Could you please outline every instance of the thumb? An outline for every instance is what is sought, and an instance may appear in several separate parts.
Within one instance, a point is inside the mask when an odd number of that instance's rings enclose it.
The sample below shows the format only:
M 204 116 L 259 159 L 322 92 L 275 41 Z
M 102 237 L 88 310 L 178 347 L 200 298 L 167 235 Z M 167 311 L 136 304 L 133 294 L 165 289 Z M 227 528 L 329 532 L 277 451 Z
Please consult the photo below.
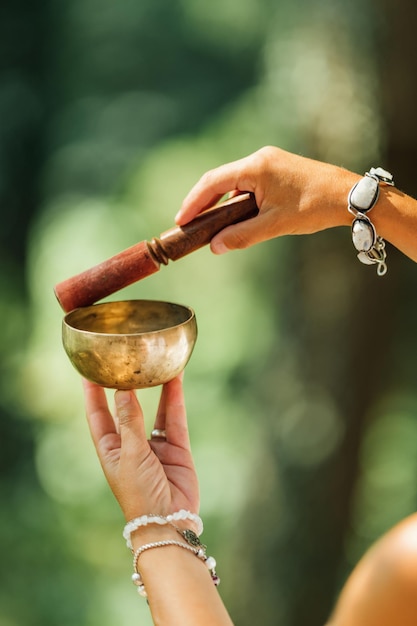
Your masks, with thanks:
M 265 239 L 262 235 L 262 224 L 259 216 L 240 223 L 226 227 L 211 240 L 210 247 L 213 253 L 219 255 L 235 249 L 245 249 Z
M 138 442 L 146 441 L 146 436 L 142 410 L 138 401 L 133 391 L 119 390 L 115 394 L 115 400 L 116 414 L 118 419 L 122 448 L 132 445 L 137 448 Z

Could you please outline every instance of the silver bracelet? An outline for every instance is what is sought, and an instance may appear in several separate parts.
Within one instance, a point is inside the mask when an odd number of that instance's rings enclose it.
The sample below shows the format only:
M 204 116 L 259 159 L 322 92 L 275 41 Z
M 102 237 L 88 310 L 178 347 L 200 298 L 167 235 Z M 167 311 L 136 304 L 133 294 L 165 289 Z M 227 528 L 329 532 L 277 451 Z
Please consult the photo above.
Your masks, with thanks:
M 378 236 L 375 228 L 367 213 L 375 206 L 379 197 L 380 184 L 394 186 L 394 182 L 392 174 L 380 167 L 377 168 L 372 168 L 365 174 L 363 178 L 354 185 L 350 191 L 348 198 L 348 211 L 354 215 L 354 219 L 352 223 L 352 238 L 353 244 L 358 252 L 357 256 L 360 262 L 369 265 L 377 264 L 377 274 L 382 277 L 387 272 L 385 242 L 382 237 Z
M 183 530 L 176 528 L 177 532 L 183 536 L 187 543 L 175 540 L 164 540 L 145 544 L 136 550 L 133 555 L 133 568 L 134 572 L 132 576 L 132 583 L 136 586 L 138 594 L 146 598 L 147 594 L 140 572 L 138 570 L 138 560 L 141 554 L 148 550 L 168 546 L 175 546 L 189 551 L 203 561 L 210 573 L 213 582 L 216 587 L 220 584 L 220 579 L 217 575 L 215 570 L 216 564 L 216 560 L 212 557 L 206 555 L 206 546 L 201 543 L 196 533 L 189 529 Z

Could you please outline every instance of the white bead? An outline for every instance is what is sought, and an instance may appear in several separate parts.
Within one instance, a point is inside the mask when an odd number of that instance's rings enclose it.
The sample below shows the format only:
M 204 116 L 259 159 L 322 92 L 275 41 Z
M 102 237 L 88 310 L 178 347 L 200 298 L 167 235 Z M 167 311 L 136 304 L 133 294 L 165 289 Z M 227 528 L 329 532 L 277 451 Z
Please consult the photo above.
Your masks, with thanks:
M 137 588 L 138 595 L 139 594 L 141 596 L 146 598 L 147 597 L 147 593 L 144 586 L 142 585 Z
M 136 585 L 140 585 L 142 584 L 142 580 L 140 574 L 136 572 L 134 574 L 133 572 L 131 579 L 132 577 L 132 582 Z
M 174 518 L 173 519 L 173 515 L 168 515 L 167 517 L 166 515 L 166 520 L 168 523 L 172 522 Z
M 205 563 L 206 567 L 210 570 L 215 569 L 216 565 L 216 561 L 214 557 L 209 556 L 206 560 Z

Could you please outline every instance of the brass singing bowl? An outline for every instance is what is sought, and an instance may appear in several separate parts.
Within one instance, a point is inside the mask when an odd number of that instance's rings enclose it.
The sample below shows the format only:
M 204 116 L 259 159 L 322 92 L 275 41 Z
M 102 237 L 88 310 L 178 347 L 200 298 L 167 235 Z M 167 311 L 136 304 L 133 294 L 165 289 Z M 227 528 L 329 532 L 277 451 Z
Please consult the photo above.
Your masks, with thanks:
M 191 355 L 197 338 L 197 326 L 194 311 L 188 307 L 163 301 L 143 300 L 127 300 L 129 301 L 108 302 L 75 309 L 64 317 L 62 325 L 62 337 L 64 349 L 75 368 L 83 377 L 104 387 L 116 389 L 136 389 L 152 387 L 166 383 L 183 371 Z

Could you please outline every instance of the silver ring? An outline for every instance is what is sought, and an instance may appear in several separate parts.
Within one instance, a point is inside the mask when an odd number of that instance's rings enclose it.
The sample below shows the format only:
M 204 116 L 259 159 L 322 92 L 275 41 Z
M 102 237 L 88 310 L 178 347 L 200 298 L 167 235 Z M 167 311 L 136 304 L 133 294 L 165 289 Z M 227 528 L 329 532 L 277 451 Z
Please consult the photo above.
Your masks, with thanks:
M 151 433 L 151 438 L 167 439 L 166 438 L 166 431 L 163 429 L 153 429 Z

